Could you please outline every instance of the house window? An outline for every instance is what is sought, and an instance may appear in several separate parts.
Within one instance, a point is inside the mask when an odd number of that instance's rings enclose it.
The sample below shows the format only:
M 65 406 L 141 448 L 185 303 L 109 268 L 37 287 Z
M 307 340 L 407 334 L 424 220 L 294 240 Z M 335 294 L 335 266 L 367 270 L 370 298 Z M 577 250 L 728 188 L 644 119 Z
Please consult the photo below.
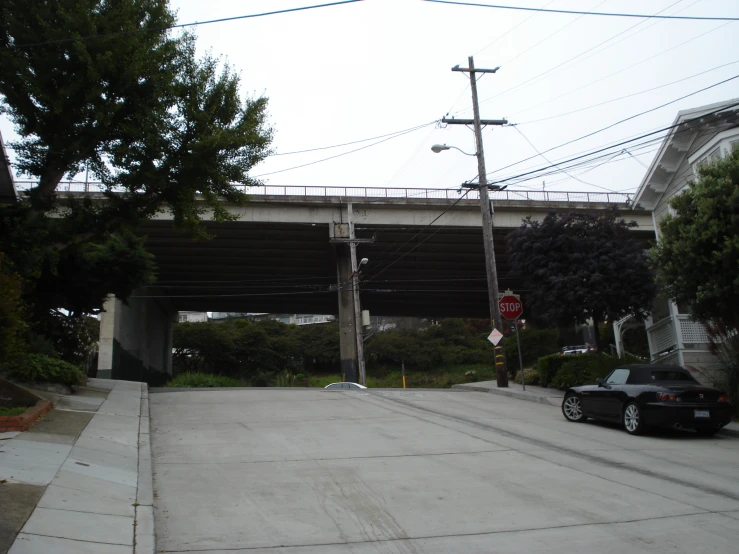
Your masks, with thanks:
M 188 319 L 186 314 L 183 314 L 179 315 L 179 321 L 180 323 L 185 322 L 187 322 Z

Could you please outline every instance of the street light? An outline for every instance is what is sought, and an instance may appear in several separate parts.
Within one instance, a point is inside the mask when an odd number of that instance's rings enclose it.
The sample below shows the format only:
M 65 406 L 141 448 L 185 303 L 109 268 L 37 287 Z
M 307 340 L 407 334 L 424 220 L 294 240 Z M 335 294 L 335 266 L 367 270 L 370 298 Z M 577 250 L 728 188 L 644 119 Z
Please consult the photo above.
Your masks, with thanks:
M 452 149 L 452 148 L 457 150 L 468 156 L 476 156 L 476 154 L 472 154 L 465 152 L 457 147 L 455 146 L 451 146 L 444 144 L 445 145 L 435 144 L 431 147 L 431 150 L 435 153 L 439 153 L 442 151 Z

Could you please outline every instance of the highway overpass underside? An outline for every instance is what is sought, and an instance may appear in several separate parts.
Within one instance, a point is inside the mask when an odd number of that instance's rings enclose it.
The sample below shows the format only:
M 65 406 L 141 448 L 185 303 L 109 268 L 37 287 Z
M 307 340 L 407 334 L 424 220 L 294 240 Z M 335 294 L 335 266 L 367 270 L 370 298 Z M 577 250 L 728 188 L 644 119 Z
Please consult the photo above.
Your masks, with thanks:
M 226 223 L 204 222 L 211 239 L 197 240 L 173 227 L 171 219 L 165 216 L 147 222 L 141 229 L 159 268 L 156 285 L 135 291 L 128 306 L 115 299 L 108 302 L 101 323 L 99 370 L 106 376 L 138 374 L 152 382 L 171 372 L 171 327 L 178 311 L 254 312 L 335 314 L 341 322 L 342 367 L 348 380 L 356 380 L 356 363 L 351 296 L 346 278 L 338 279 L 337 271 L 348 277 L 348 246 L 331 240 L 339 224 L 346 223 L 347 209 L 345 202 L 307 199 L 273 201 L 250 202 L 238 221 Z M 463 200 L 452 215 L 443 210 L 453 203 L 429 201 L 412 206 L 395 202 L 356 209 L 357 259 L 368 258 L 360 273 L 361 307 L 374 315 L 396 316 L 488 318 L 487 283 L 478 203 Z M 495 245 L 499 288 L 524 293 L 511 269 L 505 240 L 508 233 L 520 225 L 521 214 L 532 213 L 530 206 L 514 204 L 496 213 Z M 637 237 L 649 240 L 654 237 L 652 228 L 633 231 Z M 548 208 L 539 207 L 534 216 L 543 217 Z M 644 214 L 636 214 L 642 221 L 651 222 Z M 591 211 L 605 206 L 582 206 Z
M 213 239 L 195 241 L 172 228 L 170 222 L 148 222 L 144 231 L 147 235 L 147 248 L 155 255 L 159 271 L 157 286 L 135 293 L 140 296 L 165 296 L 177 310 L 209 311 L 338 314 L 336 245 L 329 243 L 329 225 L 246 223 L 208 224 L 208 231 L 215 235 Z M 455 317 L 488 317 L 488 309 L 481 228 L 407 226 L 401 227 L 357 226 L 357 238 L 375 238 L 373 243 L 358 244 L 358 258 L 370 259 L 360 272 L 361 308 L 370 310 L 373 315 Z M 504 237 L 510 230 L 496 231 L 496 254 L 501 288 L 515 288 L 516 283 L 511 275 Z

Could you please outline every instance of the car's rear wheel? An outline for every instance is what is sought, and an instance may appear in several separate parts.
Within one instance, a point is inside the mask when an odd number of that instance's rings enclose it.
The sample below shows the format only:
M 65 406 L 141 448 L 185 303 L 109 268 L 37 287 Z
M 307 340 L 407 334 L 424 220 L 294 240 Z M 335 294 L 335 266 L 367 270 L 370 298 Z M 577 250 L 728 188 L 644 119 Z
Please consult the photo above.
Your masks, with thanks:
M 562 410 L 565 417 L 568 421 L 577 422 L 582 422 L 586 420 L 586 418 L 583 413 L 580 399 L 577 395 L 572 394 L 565 396 L 562 406 Z
M 626 406 L 623 413 L 623 424 L 626 431 L 633 435 L 638 435 L 643 434 L 646 428 L 640 408 L 635 402 L 629 402 Z

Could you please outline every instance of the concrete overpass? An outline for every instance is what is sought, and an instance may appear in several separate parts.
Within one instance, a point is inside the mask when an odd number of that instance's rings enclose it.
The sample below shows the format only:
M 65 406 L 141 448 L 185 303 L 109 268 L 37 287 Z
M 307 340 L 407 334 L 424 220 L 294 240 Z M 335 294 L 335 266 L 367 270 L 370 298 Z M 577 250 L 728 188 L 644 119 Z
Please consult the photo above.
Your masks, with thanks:
M 177 311 L 272 312 L 336 314 L 342 322 L 342 330 L 350 333 L 352 304 L 348 286 L 341 287 L 350 273 L 347 245 L 335 241 L 347 224 L 350 206 L 357 238 L 367 240 L 358 245 L 358 258 L 369 258 L 360 278 L 361 304 L 374 315 L 489 318 L 479 199 L 475 190 L 464 193 L 447 189 L 412 189 L 301 187 L 265 187 L 249 188 L 250 203 L 229 210 L 239 218 L 235 223 L 215 223 L 207 213 L 205 226 L 214 239 L 196 241 L 172 227 L 171 214 L 164 212 L 140 227 L 147 238 L 147 248 L 155 255 L 159 271 L 157 286 L 136 291 L 127 306 L 115 299 L 108 302 L 102 324 L 100 370 L 111 370 L 115 364 L 112 342 L 117 339 L 127 353 L 143 361 L 144 366 L 168 373 L 170 345 L 161 346 Z M 542 219 L 550 211 L 602 212 L 620 207 L 624 217 L 639 223 L 633 234 L 646 240 L 655 237 L 651 212 L 632 209 L 629 194 L 507 190 L 493 192 L 496 259 L 501 289 L 521 290 L 510 268 L 504 237 L 527 217 Z M 62 183 L 59 193 L 99 195 L 94 184 Z M 351 339 L 342 332 L 342 344 Z

